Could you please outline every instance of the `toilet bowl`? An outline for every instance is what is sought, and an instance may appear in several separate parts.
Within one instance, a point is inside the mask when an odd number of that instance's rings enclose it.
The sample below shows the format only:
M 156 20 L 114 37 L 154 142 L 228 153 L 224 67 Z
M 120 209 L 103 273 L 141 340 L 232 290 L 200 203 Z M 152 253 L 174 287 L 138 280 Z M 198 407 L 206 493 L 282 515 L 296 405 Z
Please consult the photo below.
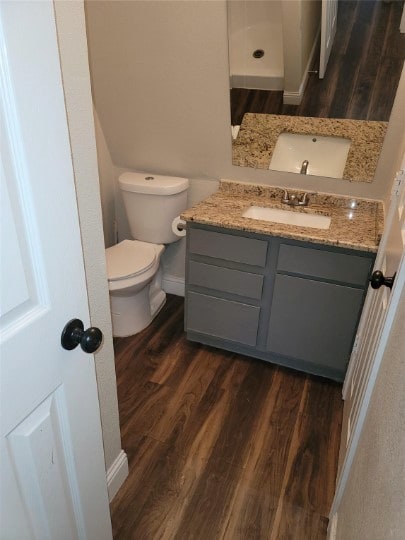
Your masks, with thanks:
M 114 337 L 125 337 L 139 332 L 148 326 L 163 306 L 166 299 L 166 294 L 161 288 L 161 281 L 160 258 L 165 246 L 133 240 L 124 240 L 118 244 L 106 249 L 107 272 Z
M 188 179 L 135 172 L 124 172 L 119 179 L 119 185 L 130 230 L 133 240 L 126 240 L 106 249 L 107 273 L 112 317 L 113 335 L 117 337 L 125 337 L 138 333 L 149 325 L 165 303 L 166 295 L 162 288 L 162 271 L 160 267 L 160 259 L 165 245 L 179 240 L 179 236 L 173 232 L 172 223 L 186 207 L 187 199 Z

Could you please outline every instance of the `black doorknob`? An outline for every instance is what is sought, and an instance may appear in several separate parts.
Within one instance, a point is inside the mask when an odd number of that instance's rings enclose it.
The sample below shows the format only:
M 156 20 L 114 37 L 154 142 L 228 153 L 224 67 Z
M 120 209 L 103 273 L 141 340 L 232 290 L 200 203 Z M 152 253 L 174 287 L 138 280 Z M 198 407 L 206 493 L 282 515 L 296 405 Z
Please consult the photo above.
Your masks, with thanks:
M 61 335 L 61 344 L 64 349 L 69 350 L 76 348 L 79 344 L 84 352 L 93 353 L 99 348 L 102 342 L 103 335 L 100 329 L 96 327 L 91 327 L 84 331 L 84 326 L 82 321 L 78 319 L 73 319 L 67 323 L 64 328 Z
M 371 287 L 374 289 L 379 289 L 382 285 L 386 286 L 391 289 L 393 285 L 395 279 L 396 273 L 391 277 L 384 277 L 384 275 L 381 271 L 377 270 L 375 271 L 374 271 L 370 278 Z

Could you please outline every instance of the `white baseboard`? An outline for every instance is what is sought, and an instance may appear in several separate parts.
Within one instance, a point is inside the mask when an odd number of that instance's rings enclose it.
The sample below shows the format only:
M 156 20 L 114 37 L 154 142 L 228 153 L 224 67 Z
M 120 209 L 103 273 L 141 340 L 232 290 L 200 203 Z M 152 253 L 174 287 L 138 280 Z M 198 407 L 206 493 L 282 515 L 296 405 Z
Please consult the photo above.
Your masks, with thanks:
M 290 92 L 284 91 L 283 94 L 283 104 L 286 105 L 300 105 L 301 102 L 303 97 L 304 88 L 302 83 L 298 92 Z
M 164 274 L 162 282 L 162 288 L 166 293 L 184 297 L 185 293 L 185 279 L 181 277 L 165 274 Z
M 336 539 L 337 531 L 338 513 L 335 513 L 329 522 L 327 536 L 327 540 L 334 540 Z
M 284 76 L 272 76 L 250 75 L 243 75 L 235 74 L 230 77 L 231 83 L 230 81 L 231 88 L 242 88 L 263 90 L 267 90 L 278 91 L 283 90 L 284 86 Z
M 124 482 L 128 475 L 128 463 L 127 454 L 122 450 L 107 471 L 107 484 L 109 500 L 111 502 L 115 496 L 121 486 Z
M 299 89 L 295 92 L 283 91 L 283 104 L 288 105 L 300 105 L 302 100 L 307 83 L 308 78 L 310 69 L 313 62 L 314 56 L 316 51 L 317 45 L 319 38 L 321 29 L 319 28 L 309 56 L 308 60 Z

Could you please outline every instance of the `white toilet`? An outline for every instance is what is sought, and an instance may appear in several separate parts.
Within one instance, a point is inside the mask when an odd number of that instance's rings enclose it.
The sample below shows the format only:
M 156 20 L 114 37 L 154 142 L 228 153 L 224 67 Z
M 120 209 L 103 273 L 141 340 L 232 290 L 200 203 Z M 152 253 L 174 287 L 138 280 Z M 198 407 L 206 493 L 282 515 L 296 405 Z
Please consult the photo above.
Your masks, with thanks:
M 134 172 L 126 172 L 119 177 L 119 184 L 133 240 L 125 240 L 116 245 L 106 249 L 107 271 L 114 336 L 121 337 L 135 334 L 146 328 L 164 305 L 167 296 L 161 287 L 162 279 L 162 271 L 160 267 L 160 259 L 164 249 L 163 244 L 171 243 L 180 239 L 172 230 L 172 221 L 186 208 L 187 198 L 188 180 L 184 178 L 163 176 Z

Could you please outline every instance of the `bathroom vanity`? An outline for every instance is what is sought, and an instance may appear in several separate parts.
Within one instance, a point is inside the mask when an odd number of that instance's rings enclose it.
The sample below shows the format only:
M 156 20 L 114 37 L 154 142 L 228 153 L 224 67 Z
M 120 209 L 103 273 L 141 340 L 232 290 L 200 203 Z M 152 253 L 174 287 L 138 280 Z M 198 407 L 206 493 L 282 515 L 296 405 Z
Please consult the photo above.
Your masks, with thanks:
M 298 158 L 300 153 L 298 149 L 292 152 L 291 163 L 287 164 L 279 160 L 275 164 L 274 160 L 280 136 L 289 135 L 308 137 L 313 140 L 313 150 L 305 150 L 299 161 L 300 165 L 304 159 L 309 160 L 310 166 L 307 173 L 322 176 L 339 178 L 353 182 L 373 182 L 388 123 L 386 122 L 323 118 L 303 117 L 280 115 L 245 113 L 237 138 L 232 143 L 233 165 L 248 167 L 280 170 L 294 172 L 300 172 L 299 166 L 295 167 L 293 157 Z M 322 137 L 339 140 L 350 143 L 342 168 L 342 173 L 335 173 L 332 169 L 328 171 L 327 164 L 332 160 L 339 149 L 325 150 L 319 142 Z M 323 156 L 326 152 L 328 156 L 327 163 L 323 163 Z M 316 164 L 317 158 L 321 162 Z
M 311 195 L 313 206 L 306 209 L 292 209 L 297 212 L 324 213 L 329 209 L 331 224 L 328 230 L 242 218 L 243 210 L 253 204 L 261 206 L 281 206 L 278 202 L 281 190 L 222 181 L 220 191 L 184 214 L 187 224 L 185 327 L 189 339 L 337 380 L 343 380 L 359 320 L 378 243 L 383 209 L 376 203 L 367 201 L 364 208 L 361 202 L 341 198 L 332 206 L 329 196 Z M 354 220 L 355 209 L 359 212 Z

